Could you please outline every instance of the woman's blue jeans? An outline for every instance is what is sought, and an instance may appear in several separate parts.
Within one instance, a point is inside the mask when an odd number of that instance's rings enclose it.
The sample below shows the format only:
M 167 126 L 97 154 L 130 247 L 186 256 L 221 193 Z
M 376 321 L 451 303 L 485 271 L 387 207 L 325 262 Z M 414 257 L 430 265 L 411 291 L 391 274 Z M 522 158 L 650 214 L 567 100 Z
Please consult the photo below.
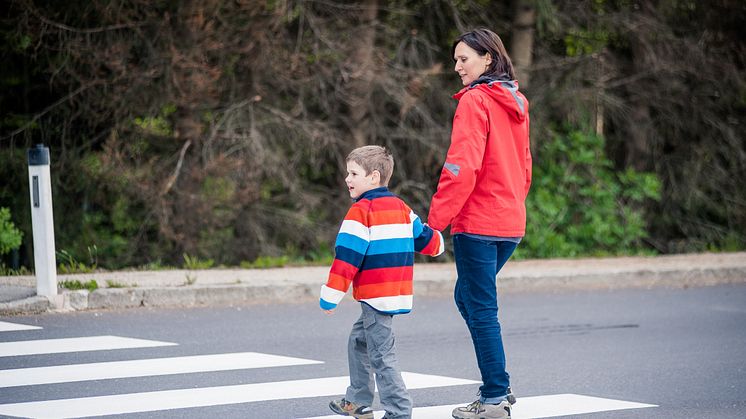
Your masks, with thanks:
M 456 304 L 468 327 L 472 339 L 483 384 L 480 388 L 481 400 L 488 403 L 498 403 L 506 397 L 509 381 L 509 375 L 506 370 L 506 363 L 500 325 L 498 319 L 498 307 L 496 281 L 497 274 L 516 249 L 517 244 L 509 241 L 494 241 L 478 239 L 461 234 L 455 234 L 453 240 L 458 278 L 456 283 L 454 295 Z

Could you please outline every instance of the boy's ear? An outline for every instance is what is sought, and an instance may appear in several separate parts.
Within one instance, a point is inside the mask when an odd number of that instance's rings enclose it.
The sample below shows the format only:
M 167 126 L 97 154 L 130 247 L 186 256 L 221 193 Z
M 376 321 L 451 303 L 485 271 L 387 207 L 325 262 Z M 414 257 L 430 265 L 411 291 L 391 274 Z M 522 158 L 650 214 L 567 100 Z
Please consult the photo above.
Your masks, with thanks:
M 376 185 L 380 185 L 381 179 L 381 175 L 379 171 L 377 170 L 373 170 L 371 173 L 371 181 Z

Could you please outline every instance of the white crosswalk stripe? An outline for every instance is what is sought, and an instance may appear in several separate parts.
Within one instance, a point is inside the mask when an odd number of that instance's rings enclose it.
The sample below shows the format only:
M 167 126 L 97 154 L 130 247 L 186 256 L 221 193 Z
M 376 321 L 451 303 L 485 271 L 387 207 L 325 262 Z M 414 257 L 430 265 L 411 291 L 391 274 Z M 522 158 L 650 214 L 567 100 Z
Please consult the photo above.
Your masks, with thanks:
M 0 332 L 12 331 L 35 330 L 41 329 L 41 327 L 22 324 L 12 323 L 8 322 L 0 321 Z
M 72 352 L 107 350 L 167 346 L 178 345 L 173 343 L 113 336 L 92 336 L 90 337 L 68 338 L 37 340 L 6 342 L 0 342 L 0 357 L 63 353 Z
M 250 352 L 221 354 L 122 361 L 67 365 L 31 368 L 0 370 L 0 387 L 9 387 L 83 381 L 122 378 L 126 378 L 217 371 L 318 364 L 324 362 L 311 360 Z
M 349 381 L 347 376 L 250 384 L 148 392 L 104 396 L 8 404 L 0 405 L 0 414 L 14 416 L 41 418 L 73 418 L 156 411 L 161 410 L 199 407 L 276 400 L 340 395 L 344 393 Z M 474 381 L 431 375 L 403 372 L 402 376 L 408 389 L 419 389 L 476 383 Z

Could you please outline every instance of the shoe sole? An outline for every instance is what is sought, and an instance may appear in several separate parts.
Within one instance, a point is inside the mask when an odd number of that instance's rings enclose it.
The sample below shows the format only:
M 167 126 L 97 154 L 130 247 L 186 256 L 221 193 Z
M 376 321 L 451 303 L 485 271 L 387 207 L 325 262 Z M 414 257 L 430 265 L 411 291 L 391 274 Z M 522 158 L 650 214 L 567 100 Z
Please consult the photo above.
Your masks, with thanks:
M 495 419 L 485 416 L 478 416 L 480 417 L 470 418 L 468 419 Z M 463 419 L 463 418 L 458 416 L 452 415 L 452 418 L 455 419 Z M 502 419 L 511 419 L 512 415 L 505 418 L 499 418 Z
M 481 416 L 477 418 L 472 418 L 475 419 L 493 419 L 495 418 L 490 418 L 483 416 Z M 451 416 L 455 419 L 462 419 L 462 418 L 455 416 Z M 511 416 L 510 416 L 506 418 L 500 418 L 503 419 L 511 419 Z
M 455 419 L 496 419 L 496 417 L 494 416 L 471 416 L 467 418 L 466 418 L 462 416 L 457 416 L 456 413 L 452 413 L 452 418 Z M 511 419 L 512 417 L 512 409 L 509 407 L 504 407 L 505 410 L 508 414 L 508 416 L 502 416 L 498 418 L 500 419 Z

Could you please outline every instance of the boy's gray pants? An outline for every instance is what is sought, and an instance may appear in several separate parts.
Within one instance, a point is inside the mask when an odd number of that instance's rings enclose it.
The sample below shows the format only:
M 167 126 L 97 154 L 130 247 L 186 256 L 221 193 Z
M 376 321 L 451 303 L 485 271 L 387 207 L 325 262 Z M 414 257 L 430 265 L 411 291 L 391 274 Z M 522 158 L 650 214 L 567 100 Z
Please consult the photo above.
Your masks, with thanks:
M 347 389 L 345 399 L 359 405 L 372 406 L 374 394 L 374 375 L 378 388 L 381 405 L 391 418 L 411 418 L 412 402 L 402 378 L 395 352 L 395 340 L 392 324 L 393 315 L 378 312 L 365 303 L 361 303 L 362 313 L 360 317 L 353 325 L 348 344 L 348 358 L 351 384 Z

